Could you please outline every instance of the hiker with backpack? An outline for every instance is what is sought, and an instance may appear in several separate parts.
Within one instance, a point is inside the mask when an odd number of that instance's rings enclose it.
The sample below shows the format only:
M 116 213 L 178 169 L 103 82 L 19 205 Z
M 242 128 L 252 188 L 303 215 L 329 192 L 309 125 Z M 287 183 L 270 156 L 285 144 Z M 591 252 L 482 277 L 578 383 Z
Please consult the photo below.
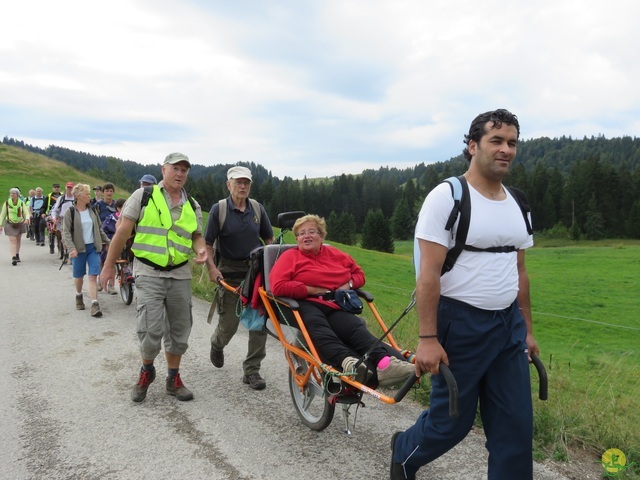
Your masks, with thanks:
M 91 190 L 88 184 L 76 184 L 73 188 L 74 204 L 67 209 L 63 217 L 63 242 L 71 260 L 73 269 L 73 275 L 76 292 L 76 310 L 85 310 L 82 290 L 85 276 L 88 268 L 88 293 L 91 300 L 91 306 L 90 313 L 92 317 L 102 317 L 102 312 L 98 302 L 97 277 L 100 272 L 100 252 L 109 245 L 109 239 L 102 230 L 98 216 L 91 206 Z
M 391 479 L 414 479 L 418 469 L 439 457 L 465 438 L 473 425 L 479 403 L 489 454 L 488 476 L 490 480 L 514 479 L 532 480 L 533 411 L 529 371 L 530 354 L 538 354 L 539 350 L 532 331 L 528 274 L 525 265 L 525 249 L 534 245 L 528 215 L 523 215 L 522 202 L 502 183 L 515 158 L 520 129 L 517 117 L 506 110 L 501 109 L 477 115 L 465 137 L 464 155 L 469 162 L 469 169 L 460 180 L 465 190 L 461 201 L 455 200 L 451 184 L 444 182 L 432 190 L 424 201 L 415 230 L 416 254 L 416 299 L 419 327 L 419 336 L 416 354 L 416 374 L 431 373 L 430 407 L 421 414 L 413 426 L 392 436 Z M 459 417 L 449 417 L 447 384 L 438 369 L 441 363 L 448 365 L 458 384 Z M 469 202 L 457 214 L 454 225 L 447 230 L 452 211 L 456 212 L 457 203 Z M 461 243 L 457 237 L 464 222 L 469 229 Z M 446 257 L 455 249 L 459 255 L 452 260 Z
M 133 265 L 136 288 L 136 322 L 142 362 L 138 380 L 131 392 L 131 401 L 140 402 L 146 398 L 148 388 L 156 376 L 154 361 L 162 349 L 163 336 L 167 368 L 166 393 L 176 397 L 180 402 L 194 399 L 193 393 L 182 382 L 179 371 L 182 356 L 186 352 L 192 327 L 192 313 L 191 268 L 189 261 L 192 251 L 196 253 L 195 264 L 204 264 L 208 256 L 202 234 L 202 214 L 200 205 L 183 189 L 192 165 L 186 155 L 177 152 L 167 155 L 162 166 L 163 179 L 158 185 L 137 189 L 124 204 L 101 274 L 102 285 L 115 284 L 115 263 L 135 228 L 135 234 L 132 249 L 135 256 Z
M 26 226 L 30 223 L 30 218 L 28 206 L 20 197 L 20 190 L 16 187 L 10 189 L 10 198 L 4 202 L 0 211 L 0 234 L 4 225 L 5 235 L 9 237 L 10 245 L 10 251 L 12 258 L 12 265 L 16 266 L 21 260 L 19 255 L 20 253 L 22 234 L 26 233 Z
M 210 280 L 215 283 L 220 277 L 233 287 L 238 287 L 245 277 L 250 265 L 249 258 L 251 251 L 262 245 L 261 239 L 266 245 L 272 243 L 274 236 L 271 224 L 263 206 L 249 197 L 252 181 L 251 171 L 247 167 L 235 166 L 228 170 L 226 183 L 230 196 L 213 205 L 209 214 L 205 237 L 208 253 L 207 263 Z M 218 324 L 211 338 L 210 360 L 216 368 L 222 368 L 224 364 L 224 348 L 231 340 L 239 327 L 239 318 L 236 307 L 238 296 L 218 286 L 214 300 L 219 317 Z M 266 357 L 266 346 L 267 334 L 263 331 L 249 331 L 248 355 L 243 363 L 243 382 L 256 391 L 266 388 L 266 382 L 259 373 L 261 362 Z

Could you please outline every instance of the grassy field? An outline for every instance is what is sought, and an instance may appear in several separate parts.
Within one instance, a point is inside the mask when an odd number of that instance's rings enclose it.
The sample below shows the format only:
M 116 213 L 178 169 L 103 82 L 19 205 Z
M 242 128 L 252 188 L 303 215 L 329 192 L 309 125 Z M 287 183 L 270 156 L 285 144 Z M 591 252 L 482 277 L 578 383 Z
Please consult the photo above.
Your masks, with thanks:
M 562 245 L 542 239 L 527 254 L 527 263 L 530 276 L 534 330 L 549 377 L 549 400 L 544 402 L 537 399 L 537 373 L 532 369 L 535 416 L 535 454 L 537 458 L 568 459 L 576 451 L 587 452 L 595 463 L 608 448 L 617 448 L 625 452 L 628 459 L 640 460 L 640 441 L 637 431 L 640 420 L 640 357 L 640 242 L 607 241 Z M 387 254 L 336 244 L 340 248 L 351 254 L 367 273 L 367 289 L 376 296 L 376 304 L 387 324 L 391 324 L 409 304 L 415 284 L 412 262 L 412 242 L 396 242 L 396 254 Z M 394 332 L 394 336 L 403 348 L 416 349 L 417 319 L 414 308 L 400 323 Z M 200 296 L 211 299 L 212 287 L 196 279 L 194 287 Z M 416 395 L 419 400 L 428 402 L 428 379 Z M 640 471 L 631 469 L 618 478 L 635 478 Z M 372 331 L 379 333 L 368 315 Z M 293 238 L 288 236 L 287 243 L 293 243 Z
M 92 187 L 106 183 L 109 179 L 93 177 L 77 170 L 62 162 L 15 147 L 0 144 L 0 198 L 9 197 L 9 190 L 13 187 L 18 187 L 24 197 L 28 196 L 29 189 L 42 188 L 45 195 L 49 194 L 52 190 L 52 184 L 56 182 L 61 184 L 61 192 L 64 192 L 64 184 L 69 181 L 88 184 Z M 121 189 L 116 185 L 116 197 L 127 197 L 130 193 Z

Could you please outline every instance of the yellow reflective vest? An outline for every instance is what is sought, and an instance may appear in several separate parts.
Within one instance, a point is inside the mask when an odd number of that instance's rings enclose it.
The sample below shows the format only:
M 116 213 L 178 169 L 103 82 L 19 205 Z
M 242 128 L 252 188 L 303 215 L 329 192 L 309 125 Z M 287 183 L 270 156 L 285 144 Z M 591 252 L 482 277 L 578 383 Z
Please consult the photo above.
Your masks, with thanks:
M 162 268 L 169 265 L 176 266 L 187 263 L 192 249 L 192 234 L 197 228 L 197 217 L 190 201 L 185 202 L 182 206 L 180 218 L 174 223 L 172 219 L 170 209 L 160 188 L 156 185 L 140 220 L 137 225 L 132 250 L 135 256 L 145 263 L 151 263 Z
M 13 204 L 13 201 L 10 199 L 6 201 L 6 215 L 7 221 L 11 224 L 22 224 L 25 220 L 29 218 L 28 209 L 26 203 L 19 198 L 18 197 L 17 204 Z

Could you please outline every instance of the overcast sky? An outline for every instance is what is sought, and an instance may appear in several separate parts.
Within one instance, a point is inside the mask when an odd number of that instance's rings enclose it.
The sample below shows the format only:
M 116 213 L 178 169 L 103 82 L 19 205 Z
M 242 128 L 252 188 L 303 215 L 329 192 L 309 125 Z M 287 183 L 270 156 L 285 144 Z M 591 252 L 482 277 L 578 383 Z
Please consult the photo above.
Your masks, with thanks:
M 182 151 L 196 164 L 208 165 L 246 161 L 258 162 L 278 177 L 309 178 L 361 172 L 364 168 L 399 167 L 446 160 L 461 153 L 463 136 L 476 114 L 497 108 L 508 108 L 520 117 L 521 138 L 640 135 L 640 1 L 550 0 L 531 1 L 403 0 L 252 1 L 232 0 L 111 0 L 105 3 L 82 0 L 23 0 L 3 3 L 0 36 L 0 133 L 44 148 L 53 144 L 98 155 L 108 155 L 145 164 L 160 163 L 169 152 Z

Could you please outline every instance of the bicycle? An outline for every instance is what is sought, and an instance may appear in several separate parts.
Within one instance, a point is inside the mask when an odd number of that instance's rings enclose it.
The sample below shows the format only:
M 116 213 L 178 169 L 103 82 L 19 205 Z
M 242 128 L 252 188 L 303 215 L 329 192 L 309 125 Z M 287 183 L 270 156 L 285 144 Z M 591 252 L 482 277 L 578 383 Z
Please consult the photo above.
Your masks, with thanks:
M 46 220 L 47 224 L 48 236 L 49 242 L 50 254 L 56 254 L 56 247 L 61 261 L 65 258 L 65 249 L 62 240 L 62 234 L 61 230 L 57 229 L 57 222 L 53 219 L 51 217 L 47 217 Z
M 129 247 L 125 247 L 122 252 L 120 258 L 116 260 L 115 264 L 116 270 L 116 278 L 122 299 L 125 305 L 129 305 L 132 303 L 135 285 L 135 279 L 132 274 L 130 267 L 130 261 L 131 255 Z

